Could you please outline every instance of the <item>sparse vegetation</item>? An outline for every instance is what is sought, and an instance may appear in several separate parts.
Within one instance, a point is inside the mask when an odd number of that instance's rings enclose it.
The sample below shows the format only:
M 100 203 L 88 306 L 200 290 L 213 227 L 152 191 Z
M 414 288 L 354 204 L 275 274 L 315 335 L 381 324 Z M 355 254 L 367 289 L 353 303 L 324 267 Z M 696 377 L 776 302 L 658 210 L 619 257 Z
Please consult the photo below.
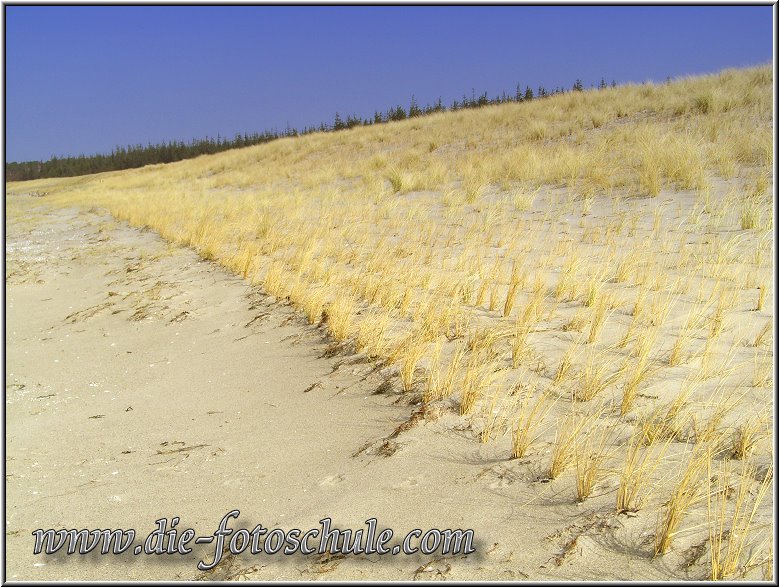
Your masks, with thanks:
M 712 551 L 712 578 L 731 577 L 752 563 L 738 533 L 770 536 L 751 514 L 773 506 L 749 491 L 756 483 L 738 481 L 741 503 L 736 514 L 726 484 L 712 490 L 704 477 L 715 461 L 745 462 L 744 477 L 771 459 L 772 431 L 754 412 L 773 403 L 773 289 L 772 164 L 772 70 L 767 66 L 669 82 L 576 92 L 411 117 L 395 112 L 392 124 L 356 125 L 337 133 L 311 133 L 181 162 L 95 176 L 7 184 L 9 197 L 43 193 L 51 205 L 101 206 L 133 226 L 154 229 L 171 242 L 193 248 L 302 312 L 308 322 L 338 341 L 342 352 L 358 351 L 390 370 L 393 385 L 406 392 L 418 390 L 425 404 L 439 402 L 458 414 L 475 438 L 493 443 L 516 471 L 528 465 L 547 481 L 572 491 L 564 472 L 576 467 L 575 491 L 582 508 L 605 498 L 621 514 L 652 512 L 635 522 L 657 539 L 640 547 L 658 556 L 675 549 L 682 532 L 702 532 Z M 616 491 L 599 495 L 600 480 L 617 481 Z M 739 389 L 727 402 L 715 405 L 726 389 Z M 734 478 L 728 468 L 719 478 Z
M 758 484 L 754 494 L 750 491 L 756 472 L 754 466 L 743 465 L 734 494 L 731 498 L 733 475 L 729 462 L 724 460 L 721 473 L 716 477 L 716 485 L 712 488 L 712 475 L 709 475 L 708 508 L 708 516 L 711 580 L 717 580 L 737 578 L 739 574 L 761 562 L 759 558 L 760 549 L 755 549 L 756 538 L 754 533 L 760 526 L 756 519 L 758 508 L 768 492 L 773 479 L 773 468 L 769 469 Z M 763 540 L 763 548 L 768 540 Z M 732 501 L 732 505 L 727 502 Z

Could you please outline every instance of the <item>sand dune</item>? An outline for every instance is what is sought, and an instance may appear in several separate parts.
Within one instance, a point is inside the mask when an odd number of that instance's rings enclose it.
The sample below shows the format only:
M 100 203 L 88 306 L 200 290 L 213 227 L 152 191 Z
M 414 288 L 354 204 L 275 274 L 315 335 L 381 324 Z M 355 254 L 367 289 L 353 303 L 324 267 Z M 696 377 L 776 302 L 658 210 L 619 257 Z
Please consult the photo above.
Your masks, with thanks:
M 613 514 L 613 507 L 575 504 L 570 487 L 537 482 L 538 473 L 521 460 L 509 461 L 491 445 L 476 444 L 453 413 L 424 419 L 393 438 L 390 451 L 380 449 L 396 428 L 407 421 L 417 406 L 404 406 L 397 391 L 381 392 L 384 373 L 358 358 L 341 354 L 325 358 L 329 341 L 289 309 L 188 250 L 169 246 L 154 234 L 131 229 L 103 215 L 69 209 L 54 211 L 11 197 L 8 206 L 25 205 L 25 219 L 12 215 L 8 235 L 7 428 L 8 579 L 28 580 L 244 578 L 257 579 L 483 579 L 670 578 L 680 575 L 676 565 L 652 563 L 639 546 L 647 537 L 634 531 L 635 519 Z M 136 528 L 141 535 L 153 530 L 156 518 L 177 516 L 201 535 L 213 532 L 222 516 L 233 508 L 242 512 L 236 527 L 315 528 L 324 516 L 345 528 L 360 528 L 370 516 L 399 533 L 415 528 L 474 528 L 477 552 L 467 557 L 247 555 L 229 557 L 210 574 L 197 571 L 197 560 L 213 560 L 213 549 L 204 547 L 188 557 L 32 555 L 34 528 Z
M 770 578 L 773 572 L 774 207 L 772 69 L 765 66 L 655 84 L 632 85 L 429 116 L 335 133 L 317 133 L 171 164 L 79 177 L 7 185 L 7 459 L 9 578 L 24 578 L 545 579 L 643 579 Z M 196 563 L 214 548 L 202 546 L 187 557 L 85 557 L 33 557 L 31 532 L 38 528 L 134 527 L 144 537 L 159 517 L 179 516 L 181 526 L 208 536 L 232 508 L 241 510 L 241 527 L 315 528 L 323 517 L 355 531 L 371 517 L 400 536 L 412 529 L 473 529 L 478 549 L 468 556 L 226 556 L 212 572 L 199 573 Z

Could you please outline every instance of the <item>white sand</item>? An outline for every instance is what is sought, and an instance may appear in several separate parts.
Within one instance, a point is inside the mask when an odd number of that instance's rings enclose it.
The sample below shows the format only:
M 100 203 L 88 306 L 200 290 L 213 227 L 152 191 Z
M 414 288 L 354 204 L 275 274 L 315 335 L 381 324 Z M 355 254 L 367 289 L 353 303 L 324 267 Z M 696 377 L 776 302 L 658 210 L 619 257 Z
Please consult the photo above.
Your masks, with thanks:
M 135 528 L 142 539 L 160 517 L 181 517 L 180 529 L 193 527 L 198 535 L 211 534 L 229 509 L 242 510 L 233 527 L 314 528 L 328 515 L 338 527 L 358 529 L 370 516 L 399 535 L 413 528 L 473 528 L 477 552 L 468 556 L 231 556 L 205 577 L 263 580 L 429 579 L 478 580 L 644 579 L 699 578 L 707 571 L 689 552 L 674 552 L 653 562 L 645 512 L 629 517 L 614 513 L 614 479 L 597 486 L 594 498 L 577 505 L 572 475 L 544 484 L 536 459 L 508 460 L 504 447 L 479 443 L 455 413 L 431 415 L 379 447 L 414 411 L 397 391 L 376 394 L 384 373 L 353 355 L 322 356 L 329 344 L 321 330 L 307 325 L 302 318 L 191 251 L 169 247 L 155 234 L 133 230 L 94 212 L 41 209 L 37 220 L 9 219 L 7 248 L 6 412 L 7 572 L 8 580 L 191 579 L 202 577 L 195 562 L 213 559 L 213 547 L 196 548 L 191 556 L 34 556 L 32 531 L 38 528 Z

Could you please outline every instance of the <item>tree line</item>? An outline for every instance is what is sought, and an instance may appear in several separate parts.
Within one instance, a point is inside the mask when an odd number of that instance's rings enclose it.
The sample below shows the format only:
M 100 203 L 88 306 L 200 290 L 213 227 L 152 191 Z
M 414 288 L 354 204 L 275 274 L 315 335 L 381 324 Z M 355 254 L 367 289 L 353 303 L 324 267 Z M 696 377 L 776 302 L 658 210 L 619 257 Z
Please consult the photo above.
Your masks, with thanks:
M 288 127 L 283 131 L 269 130 L 261 132 L 237 134 L 231 138 L 219 136 L 194 139 L 190 142 L 174 141 L 143 145 L 139 144 L 113 148 L 110 154 L 83 155 L 63 157 L 54 156 L 46 161 L 6 162 L 6 181 L 22 181 L 42 178 L 75 176 L 110 171 L 137 168 L 152 164 L 168 163 L 228 150 L 265 143 L 284 137 L 304 135 L 316 132 L 335 132 L 359 126 L 367 126 L 429 115 L 437 112 L 454 111 L 512 102 L 523 102 L 546 97 L 570 91 L 584 91 L 583 83 L 578 78 L 569 91 L 559 87 L 549 90 L 540 85 L 535 91 L 527 85 L 524 91 L 518 83 L 515 92 L 489 98 L 486 92 L 478 95 L 473 90 L 470 97 L 466 95 L 448 105 L 444 105 L 440 97 L 435 103 L 420 106 L 412 94 L 408 108 L 398 105 L 383 111 L 375 111 L 373 115 L 365 118 L 354 115 L 343 117 L 337 112 L 333 122 L 299 129 Z M 605 89 L 608 85 L 603 78 L 598 85 L 598 89 Z M 610 86 L 615 87 L 616 83 L 612 81 Z

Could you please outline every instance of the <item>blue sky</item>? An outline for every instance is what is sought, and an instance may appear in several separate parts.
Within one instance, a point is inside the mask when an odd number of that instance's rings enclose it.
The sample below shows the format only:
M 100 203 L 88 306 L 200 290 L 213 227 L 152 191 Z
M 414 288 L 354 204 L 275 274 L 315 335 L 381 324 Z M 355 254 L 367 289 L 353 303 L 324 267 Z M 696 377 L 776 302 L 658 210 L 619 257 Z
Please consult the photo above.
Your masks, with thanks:
M 570 6 L 430 7 L 412 6 L 367 6 L 363 7 L 293 6 L 6 6 L 6 162 L 110 151 L 113 146 L 276 129 L 332 122 L 335 112 L 365 116 L 398 104 L 407 107 L 412 93 L 420 104 L 432 103 L 440 96 L 446 104 L 466 94 L 513 92 L 515 84 L 569 88 L 578 77 L 588 86 L 603 78 L 621 82 L 653 80 L 771 62 L 772 54 L 772 6 L 642 6 L 612 7 Z

